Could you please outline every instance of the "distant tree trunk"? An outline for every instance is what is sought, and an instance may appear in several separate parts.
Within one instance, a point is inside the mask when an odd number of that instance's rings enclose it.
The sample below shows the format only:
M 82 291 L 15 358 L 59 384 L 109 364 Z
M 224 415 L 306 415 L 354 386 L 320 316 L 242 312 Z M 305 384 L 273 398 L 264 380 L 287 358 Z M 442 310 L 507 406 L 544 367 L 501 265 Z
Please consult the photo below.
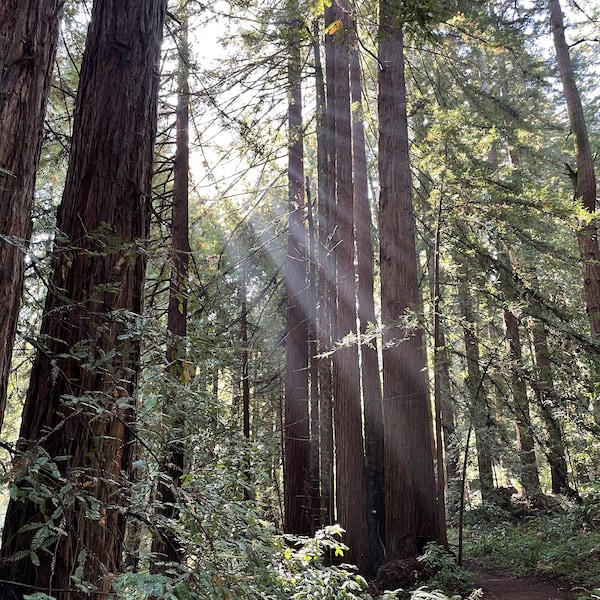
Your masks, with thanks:
M 490 446 L 490 428 L 488 424 L 491 420 L 490 410 L 487 404 L 480 365 L 479 340 L 477 335 L 475 318 L 470 296 L 467 287 L 467 277 L 461 281 L 459 291 L 459 301 L 464 322 L 463 327 L 463 336 L 467 366 L 467 384 L 469 409 L 471 422 L 475 435 L 480 486 L 482 499 L 483 502 L 494 502 L 493 494 L 494 482 L 492 460 Z
M 535 360 L 537 369 L 537 382 L 535 389 L 538 397 L 541 414 L 544 422 L 547 434 L 548 461 L 550 466 L 551 476 L 551 489 L 554 494 L 564 494 L 577 497 L 578 493 L 568 485 L 568 472 L 564 441 L 560 423 L 554 415 L 552 409 L 555 398 L 554 381 L 546 330 L 542 321 L 536 320 L 533 326 L 533 336 Z
M 247 287 L 247 270 L 244 264 L 242 273 L 241 296 L 242 296 L 241 311 L 241 329 L 242 355 L 241 361 L 242 381 L 242 429 L 244 437 L 248 440 L 250 439 L 250 392 L 249 369 L 249 352 L 248 345 L 249 341 L 248 330 L 248 310 Z
M 334 395 L 334 417 L 336 464 L 337 519 L 346 531 L 345 541 L 349 547 L 347 560 L 357 565 L 362 573 L 369 574 L 372 568 L 367 517 L 367 496 L 360 389 L 358 350 L 356 343 L 342 344 L 333 353 Z M 357 330 L 356 296 L 354 258 L 352 146 L 349 70 L 349 7 L 345 1 L 335 6 L 334 18 L 341 23 L 333 49 L 335 58 L 332 84 L 335 97 L 334 117 L 335 121 L 335 221 L 336 229 L 335 246 L 337 299 L 335 333 L 334 338 L 339 344 L 345 336 Z
M 334 271 L 331 258 L 330 229 L 330 208 L 333 197 L 329 167 L 330 154 L 328 148 L 333 125 L 330 107 L 327 102 L 321 59 L 319 21 L 315 19 L 313 43 L 315 64 L 317 130 L 317 157 L 318 191 L 317 203 L 318 249 L 317 256 L 318 266 L 319 324 L 318 331 L 320 353 L 332 348 L 332 275 Z M 334 517 L 333 456 L 333 437 L 332 396 L 333 392 L 332 371 L 332 360 L 327 354 L 319 359 L 319 418 L 320 448 L 320 490 L 321 524 L 332 524 Z M 328 67 L 331 71 L 332 53 L 330 49 L 327 53 Z M 327 45 L 333 44 L 333 39 L 328 35 Z
M 559 0 L 549 0 L 548 3 L 558 69 L 560 74 L 569 116 L 576 160 L 576 171 L 567 165 L 574 187 L 575 197 L 589 213 L 596 214 L 597 183 L 594 168 L 594 163 L 580 94 L 577 86 L 567 43 L 565 37 L 565 29 L 563 15 Z M 600 253 L 596 220 L 590 219 L 584 222 L 577 235 L 582 263 L 583 281 L 587 314 L 592 334 L 596 337 L 600 336 Z M 594 415 L 596 422 L 600 424 L 600 397 L 596 394 L 594 401 Z M 594 384 L 597 385 L 600 371 L 600 365 L 594 369 Z
M 373 244 L 371 232 L 372 224 L 367 181 L 367 166 L 362 108 L 362 93 L 361 74 L 356 33 L 353 26 L 352 33 L 352 46 L 350 54 L 351 99 L 353 104 L 352 135 L 354 186 L 354 215 L 356 243 L 358 286 L 358 312 L 360 327 L 360 349 L 362 361 L 362 395 L 364 406 L 365 447 L 369 500 L 369 528 L 372 539 L 372 553 L 376 564 L 382 564 L 385 539 L 385 518 L 383 458 L 383 430 L 382 395 L 376 339 L 367 340 L 365 336 L 369 325 L 373 327 L 377 324 L 374 301 Z
M 310 534 L 310 512 L 308 490 L 310 482 L 310 447 L 308 369 L 308 319 L 306 277 L 306 253 L 307 239 L 303 216 L 305 201 L 303 155 L 301 76 L 301 58 L 299 41 L 293 39 L 289 46 L 288 72 L 289 94 L 289 152 L 288 173 L 289 189 L 288 246 L 286 265 L 287 307 L 284 434 L 284 480 L 285 532 L 303 534 Z M 289 35 L 296 38 L 298 31 L 292 28 Z
M 541 494 L 541 490 L 535 450 L 534 440 L 531 429 L 531 419 L 526 384 L 522 372 L 522 350 L 517 317 L 513 312 L 505 308 L 503 312 L 511 363 L 511 385 L 515 406 L 515 414 L 517 429 L 517 441 L 522 464 L 521 482 L 528 498 Z
M 127 478 L 130 474 L 135 410 L 132 396 L 139 362 L 139 334 L 136 321 L 141 312 L 145 270 L 143 245 L 147 236 L 146 205 L 150 198 L 156 118 L 158 80 L 156 76 L 166 4 L 164 0 L 128 3 L 117 0 L 94 1 L 76 103 L 71 154 L 58 224 L 62 236 L 55 241 L 53 277 L 42 320 L 40 346 L 32 371 L 20 433 L 20 447 L 24 453 L 13 483 L 21 497 L 10 501 L 3 533 L 1 580 L 24 584 L 14 591 L 20 596 L 37 590 L 51 595 L 58 588 L 61 600 L 81 599 L 89 593 L 75 591 L 72 577 L 80 566 L 82 578 L 94 586 L 93 594 L 100 598 L 109 591 L 111 575 L 120 571 L 124 530 L 124 505 L 127 500 Z M 43 481 L 52 487 L 51 498 L 36 499 L 28 495 L 28 464 L 35 468 L 37 456 L 56 460 L 60 475 L 48 468 Z M 35 548 L 36 530 L 20 528 L 48 520 L 61 530 L 48 532 L 57 539 L 44 551 L 10 562 L 12 554 Z
M 167 321 L 168 339 L 166 356 L 171 376 L 182 383 L 186 380 L 185 363 L 186 355 L 185 338 L 187 333 L 189 256 L 190 252 L 188 204 L 189 174 L 189 69 L 188 24 L 186 0 L 181 0 L 178 10 L 179 30 L 177 38 L 178 60 L 178 94 L 176 112 L 176 148 L 174 166 L 171 228 L 172 242 L 172 257 Z M 167 437 L 161 475 L 157 485 L 157 497 L 160 503 L 158 511 L 165 520 L 176 519 L 178 514 L 176 508 L 177 496 L 176 491 L 180 486 L 184 469 L 185 453 L 183 441 L 185 424 L 182 409 L 173 398 L 167 398 L 162 410 L 166 421 L 163 425 Z M 180 540 L 167 528 L 157 527 L 160 535 L 153 538 L 152 551 L 155 557 L 154 570 L 166 571 L 160 562 L 182 562 L 184 554 Z
M 436 503 L 436 489 L 432 450 L 432 426 L 426 377 L 426 360 L 421 329 L 412 330 L 398 324 L 407 311 L 420 306 L 415 239 L 415 221 L 412 198 L 404 71 L 403 33 L 394 10 L 394 2 L 379 0 L 379 165 L 380 199 L 379 217 L 382 323 L 384 327 L 383 376 L 384 451 L 387 560 L 416 555 L 426 541 L 440 541 L 442 536 Z
M 49 92 L 63 2 L 59 0 L 5 0 L 0 6 L 0 246 L 0 348 L 0 431 L 3 422 L 6 405 L 8 380 L 22 293 L 26 250 L 32 233 L 31 215 L 33 203 L 36 174 L 41 148 L 44 119 Z
M 513 398 L 517 432 L 517 442 L 522 465 L 521 482 L 527 496 L 532 497 L 541 494 L 541 490 L 531 421 L 529 401 L 527 393 L 527 387 L 523 372 L 523 361 L 518 319 L 514 312 L 506 306 L 503 311 L 504 320 L 511 364 L 511 387 Z M 503 262 L 500 277 L 506 297 L 510 300 L 515 294 L 512 285 L 512 266 L 510 256 L 506 250 L 499 254 Z

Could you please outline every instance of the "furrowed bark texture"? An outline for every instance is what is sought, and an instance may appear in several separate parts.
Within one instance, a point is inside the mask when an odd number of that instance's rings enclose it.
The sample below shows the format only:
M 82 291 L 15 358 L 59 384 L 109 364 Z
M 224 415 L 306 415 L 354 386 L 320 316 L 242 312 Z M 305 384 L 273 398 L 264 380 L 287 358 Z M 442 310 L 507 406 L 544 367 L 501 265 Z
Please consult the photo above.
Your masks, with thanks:
M 57 42 L 63 0 L 4 0 L 0 5 L 0 308 L 0 411 L 0 430 L 2 426 L 6 405 L 8 379 L 22 293 L 25 255 L 32 231 L 31 217 L 37 168 L 43 135 L 43 127 Z
M 415 555 L 427 540 L 440 540 L 440 528 L 436 504 L 436 491 L 432 451 L 432 424 L 425 377 L 426 359 L 420 329 L 410 330 L 397 324 L 406 311 L 420 307 L 415 240 L 415 221 L 412 202 L 404 70 L 403 35 L 391 2 L 380 1 L 379 47 L 379 159 L 380 207 L 379 211 L 382 323 L 385 328 L 383 358 L 383 393 L 386 530 L 387 560 Z
M 144 242 L 147 236 L 146 204 L 150 198 L 156 118 L 158 76 L 157 69 L 166 4 L 165 0 L 96 0 L 93 6 L 76 105 L 71 154 L 58 225 L 61 232 L 54 249 L 54 272 L 44 311 L 40 343 L 23 412 L 20 447 L 24 451 L 14 483 L 22 498 L 9 503 L 4 531 L 0 579 L 25 584 L 14 590 L 19 594 L 41 591 L 68 600 L 89 597 L 84 591 L 75 591 L 73 576 L 80 565 L 79 574 L 94 587 L 96 598 L 109 591 L 111 576 L 120 570 L 124 524 L 123 506 L 127 504 L 127 483 L 133 447 L 134 403 L 132 398 L 139 358 L 138 331 L 145 271 Z M 36 529 L 18 532 L 24 524 L 45 521 L 40 506 L 48 513 L 50 521 L 62 530 L 48 551 L 13 562 L 6 560 L 14 553 L 31 548 Z M 51 487 L 52 498 L 35 501 L 27 495 L 27 466 L 35 467 L 39 456 L 57 460 L 60 476 L 43 469 L 37 477 Z
M 284 465 L 285 530 L 290 533 L 309 534 L 311 525 L 309 500 L 310 468 L 309 393 L 308 383 L 308 308 L 306 260 L 307 238 L 303 215 L 305 201 L 302 123 L 302 101 L 300 84 L 301 70 L 300 46 L 294 42 L 289 48 L 288 77 L 290 98 L 288 119 L 289 129 L 289 147 L 288 180 L 289 184 L 288 249 L 286 260 L 286 284 L 287 300 L 284 441 L 285 454 Z
M 336 467 L 337 515 L 338 520 L 346 531 L 345 542 L 349 547 L 347 560 L 357 565 L 361 573 L 369 574 L 372 568 L 367 517 L 367 500 L 366 475 L 363 442 L 358 350 L 355 343 L 340 345 L 333 354 L 334 382 L 334 416 Z M 335 99 L 335 163 L 336 201 L 335 205 L 336 243 L 335 247 L 337 299 L 335 338 L 338 342 L 352 332 L 356 333 L 356 299 L 354 255 L 352 150 L 349 68 L 349 8 L 345 2 L 336 6 L 335 16 L 342 24 L 334 46 L 335 63 L 333 84 Z
M 566 100 L 573 139 L 577 170 L 573 178 L 575 197 L 589 213 L 595 214 L 596 210 L 597 182 L 594 169 L 594 163 L 580 94 L 578 90 L 566 39 L 563 15 L 559 0 L 549 0 L 548 5 L 557 63 Z M 595 219 L 591 219 L 582 225 L 577 235 L 582 265 L 583 283 L 587 314 L 592 335 L 596 337 L 600 335 L 600 252 L 597 223 Z M 594 416 L 596 423 L 600 423 L 600 398 L 597 394 L 593 402 Z M 594 386 L 600 378 L 600 367 L 596 364 L 592 376 Z
M 317 112 L 317 156 L 318 188 L 317 209 L 318 243 L 317 259 L 318 263 L 318 293 L 320 300 L 318 314 L 318 344 L 321 352 L 330 350 L 332 342 L 332 300 L 333 270 L 330 249 L 331 220 L 330 215 L 334 189 L 330 184 L 331 180 L 329 169 L 330 154 L 327 149 L 333 141 L 333 124 L 330 109 L 331 95 L 326 92 L 323 73 L 318 21 L 315 21 L 314 34 L 315 77 Z M 319 440 L 320 444 L 319 463 L 321 525 L 332 523 L 334 519 L 333 444 L 332 396 L 333 392 L 332 373 L 332 359 L 328 356 L 322 356 L 319 360 L 318 370 L 319 388 Z M 332 53 L 330 49 L 325 53 L 328 57 L 328 73 L 332 67 Z M 330 46 L 334 41 L 330 39 L 325 42 Z
M 365 139 L 362 115 L 362 95 L 361 74 L 356 33 L 353 24 L 351 41 L 350 64 L 351 98 L 354 110 L 352 117 L 352 141 L 354 185 L 354 216 L 356 241 L 358 314 L 360 326 L 362 369 L 362 394 L 364 406 L 365 451 L 369 497 L 369 529 L 371 537 L 371 551 L 376 564 L 383 563 L 383 549 L 385 541 L 385 507 L 383 489 L 384 484 L 383 461 L 383 430 L 382 395 L 377 347 L 375 341 L 367 341 L 365 337 L 369 326 L 373 326 L 377 323 L 374 301 L 374 280 L 371 208 L 369 203 Z

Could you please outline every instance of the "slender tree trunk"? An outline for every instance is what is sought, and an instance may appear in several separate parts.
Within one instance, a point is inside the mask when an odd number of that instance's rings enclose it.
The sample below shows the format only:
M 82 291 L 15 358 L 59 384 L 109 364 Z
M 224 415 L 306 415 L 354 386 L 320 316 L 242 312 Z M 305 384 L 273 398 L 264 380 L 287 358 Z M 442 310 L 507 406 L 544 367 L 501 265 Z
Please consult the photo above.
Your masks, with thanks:
M 482 501 L 489 503 L 495 501 L 492 493 L 494 486 L 493 468 L 490 447 L 490 429 L 487 424 L 490 420 L 489 409 L 487 405 L 480 364 L 479 342 L 476 330 L 476 323 L 473 309 L 467 286 L 466 280 L 462 280 L 459 291 L 459 300 L 461 307 L 461 312 L 464 319 L 463 336 L 467 366 L 467 386 L 469 397 L 469 410 L 476 441 L 478 469 Z
M 372 553 L 376 564 L 382 564 L 385 539 L 385 506 L 384 499 L 382 394 L 379 367 L 378 352 L 375 339 L 368 340 L 366 336 L 369 326 L 374 327 L 377 322 L 375 312 L 374 293 L 373 246 L 371 231 L 372 224 L 367 181 L 367 166 L 364 128 L 362 116 L 362 93 L 361 74 L 356 34 L 354 26 L 352 30 L 350 61 L 351 97 L 353 108 L 352 125 L 354 189 L 354 214 L 357 260 L 359 336 L 362 365 L 362 395 L 364 406 L 365 449 L 369 497 L 369 527 L 372 539 Z
M 580 94 L 576 82 L 565 34 L 563 14 L 559 0 L 549 0 L 548 4 L 557 64 L 561 79 L 568 111 L 574 145 L 576 164 L 576 171 L 567 165 L 574 187 L 575 197 L 589 213 L 595 214 L 596 210 L 597 184 L 591 147 Z M 596 337 L 600 335 L 600 250 L 598 242 L 598 233 L 596 220 L 590 218 L 583 223 L 577 235 L 582 263 L 583 281 L 587 313 L 592 335 Z M 594 415 L 596 422 L 600 424 L 600 397 L 596 396 L 594 400 Z M 593 373 L 594 382 L 596 386 L 600 373 L 600 366 L 596 366 Z
M 242 386 L 242 429 L 244 437 L 248 440 L 250 439 L 250 392 L 249 369 L 249 352 L 248 345 L 249 341 L 248 330 L 248 311 L 247 288 L 247 271 L 245 265 L 242 268 L 242 275 L 241 294 L 242 298 L 241 307 L 241 332 L 242 351 L 241 364 Z
M 317 291 L 317 243 L 315 221 L 315 208 L 311 195 L 309 182 L 307 178 L 306 187 L 307 215 L 309 243 L 309 270 L 308 275 L 309 291 L 309 327 L 308 336 L 310 403 L 310 443 L 311 447 L 310 470 L 310 492 L 313 508 L 311 515 L 311 533 L 315 532 L 321 525 L 320 469 L 320 431 L 319 398 L 319 369 L 317 319 L 318 296 Z
M 285 531 L 298 534 L 310 534 L 310 511 L 308 490 L 310 482 L 310 447 L 308 369 L 308 320 L 306 278 L 306 251 L 307 239 L 303 216 L 305 201 L 303 155 L 301 76 L 301 58 L 299 41 L 292 41 L 289 46 L 288 81 L 290 89 L 289 116 L 289 155 L 288 170 L 289 192 L 288 243 L 286 267 L 287 302 L 284 443 L 285 450 L 284 475 Z M 290 36 L 298 36 L 297 30 L 291 29 Z
M 511 386 L 513 397 L 517 431 L 517 442 L 522 465 L 521 482 L 527 496 L 532 497 L 541 494 L 534 440 L 531 423 L 530 410 L 526 381 L 523 375 L 523 366 L 522 347 L 517 316 L 506 306 L 503 311 L 504 320 L 511 364 Z M 510 300 L 514 295 L 512 284 L 513 275 L 510 256 L 506 250 L 500 254 L 503 265 L 500 276 L 506 297 Z
M 366 477 L 363 443 L 362 410 L 360 392 L 358 349 L 355 343 L 341 343 L 333 354 L 334 396 L 334 416 L 336 465 L 337 519 L 346 531 L 345 541 L 349 547 L 347 560 L 357 565 L 362 573 L 369 574 L 372 568 L 367 517 L 367 500 Z M 349 8 L 346 2 L 336 5 L 334 14 L 335 20 L 340 22 L 340 30 L 334 46 L 335 64 L 332 81 L 335 98 L 334 116 L 335 120 L 335 208 L 336 242 L 335 246 L 337 298 L 336 311 L 335 338 L 338 344 L 349 334 L 356 331 L 357 320 L 354 257 L 352 153 L 349 69 Z
M 443 352 L 440 308 L 441 301 L 440 265 L 441 251 L 441 223 L 444 193 L 440 190 L 437 212 L 434 249 L 433 288 L 434 335 L 434 393 L 436 453 L 436 465 L 437 473 L 436 486 L 438 515 L 440 520 L 441 542 L 448 549 L 448 542 L 446 530 L 446 524 L 445 495 L 446 485 L 444 455 L 444 432 L 443 423 L 444 401 L 442 397 L 443 361 Z
M 177 41 L 178 51 L 178 99 L 176 111 L 176 152 L 174 160 L 174 171 L 171 226 L 172 230 L 172 259 L 167 320 L 168 339 L 166 356 L 171 376 L 182 384 L 186 380 L 185 363 L 186 356 L 185 339 L 187 332 L 188 279 L 190 247 L 189 240 L 188 194 L 189 186 L 189 66 L 188 25 L 186 0 L 181 0 L 178 10 L 180 28 Z M 162 473 L 157 485 L 157 496 L 160 503 L 158 511 L 165 520 L 177 519 L 178 513 L 176 507 L 177 493 L 184 470 L 185 452 L 183 441 L 185 424 L 181 407 L 176 406 L 175 398 L 167 398 L 162 411 L 166 422 L 163 426 L 167 436 L 165 447 L 166 454 L 163 460 Z M 167 528 L 158 527 L 160 535 L 153 538 L 152 551 L 156 559 L 153 566 L 155 571 L 166 571 L 160 562 L 182 562 L 184 554 L 181 542 L 175 534 Z
M 387 559 L 416 555 L 427 540 L 440 541 L 442 536 L 436 502 L 436 490 L 432 450 L 432 426 L 426 378 L 426 360 L 421 331 L 397 325 L 407 312 L 420 306 L 415 239 L 415 221 L 412 198 L 404 71 L 403 34 L 394 10 L 394 2 L 379 0 L 379 162 L 380 202 L 379 215 L 382 323 L 384 327 L 383 378 L 384 452 Z
M 317 128 L 317 162 L 318 184 L 317 211 L 318 233 L 318 294 L 320 299 L 319 310 L 319 346 L 321 353 L 332 348 L 332 289 L 334 268 L 332 264 L 330 237 L 330 210 L 333 194 L 330 183 L 329 163 L 330 157 L 328 150 L 332 127 L 331 104 L 327 105 L 321 57 L 319 22 L 315 20 L 313 42 L 315 62 Z M 331 524 L 334 518 L 333 453 L 333 432 L 332 403 L 333 387 L 331 358 L 324 354 L 319 361 L 319 403 L 321 524 Z M 327 52 L 328 60 L 328 70 L 331 70 L 331 50 Z M 329 35 L 326 44 L 331 45 L 333 41 Z
M 21 496 L 10 501 L 4 528 L 0 579 L 23 584 L 15 593 L 39 591 L 52 595 L 58 589 L 61 600 L 88 597 L 88 593 L 75 591 L 72 577 L 78 568 L 99 598 L 108 592 L 111 574 L 120 572 L 127 484 L 130 473 L 135 409 L 132 396 L 140 354 L 135 316 L 141 314 L 145 267 L 144 253 L 140 250 L 147 236 L 146 205 L 150 198 L 155 130 L 158 80 L 156 76 L 166 4 L 163 0 L 124 4 L 121 0 L 96 0 L 93 6 L 76 103 L 71 154 L 58 224 L 61 235 L 54 247 L 54 272 L 41 327 L 41 350 L 37 353 L 24 408 L 20 439 L 23 456 L 13 482 L 14 492 Z M 26 490 L 35 467 L 45 457 L 57 461 L 57 472 L 49 466 L 43 481 L 51 487 L 51 498 L 32 498 Z M 21 530 L 24 525 L 49 522 L 60 530 L 49 530 L 49 553 L 43 550 L 16 561 L 8 560 L 15 553 L 36 548 L 36 529 Z
M 517 318 L 512 311 L 505 309 L 503 311 L 510 356 L 512 364 L 511 371 L 511 385 L 515 406 L 515 413 L 517 429 L 517 439 L 522 466 L 521 482 L 527 497 L 533 497 L 541 493 L 533 435 L 531 429 L 531 420 L 526 385 L 522 372 L 522 350 Z
M 566 494 L 573 497 L 578 497 L 578 493 L 568 485 L 568 472 L 563 435 L 559 422 L 552 412 L 555 396 L 554 381 L 546 330 L 542 322 L 536 320 L 533 326 L 533 338 L 535 359 L 537 370 L 537 379 L 536 392 L 538 397 L 541 414 L 544 422 L 547 434 L 548 461 L 550 466 L 551 476 L 551 489 L 554 494 Z
M 32 232 L 31 216 L 34 194 L 36 174 L 41 148 L 44 120 L 63 4 L 63 0 L 5 0 L 0 7 L 0 251 L 0 363 L 0 430 L 2 426 L 6 406 L 9 372 L 21 300 L 26 252 Z

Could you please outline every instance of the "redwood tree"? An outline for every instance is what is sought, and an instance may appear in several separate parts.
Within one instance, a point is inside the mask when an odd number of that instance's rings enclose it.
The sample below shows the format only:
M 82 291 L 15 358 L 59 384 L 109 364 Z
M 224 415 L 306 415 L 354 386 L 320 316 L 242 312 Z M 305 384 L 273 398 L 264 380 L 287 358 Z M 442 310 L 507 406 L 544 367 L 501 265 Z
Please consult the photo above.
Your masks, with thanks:
M 358 351 L 356 344 L 343 342 L 344 337 L 356 330 L 356 294 L 354 260 L 353 202 L 354 196 L 353 177 L 349 55 L 349 3 L 339 1 L 333 11 L 327 12 L 328 24 L 339 23 L 335 36 L 335 43 L 325 48 L 334 54 L 334 67 L 328 74 L 328 85 L 333 89 L 334 105 L 328 109 L 334 121 L 333 143 L 328 149 L 336 155 L 330 159 L 334 163 L 335 199 L 334 217 L 335 229 L 335 246 L 336 320 L 334 328 L 334 338 L 338 346 L 333 354 L 334 408 L 337 519 L 346 531 L 346 542 L 349 547 L 348 560 L 357 565 L 362 572 L 367 574 L 373 569 L 367 515 L 367 488 L 364 451 Z
M 561 79 L 568 112 L 573 140 L 576 163 L 576 170 L 567 165 L 574 187 L 575 197 L 591 215 L 596 213 L 597 182 L 594 167 L 594 162 L 580 93 L 578 89 L 566 39 L 564 21 L 560 0 L 549 0 L 548 4 L 557 64 Z M 596 337 L 600 336 L 600 249 L 598 241 L 598 230 L 596 221 L 592 218 L 584 221 L 577 235 L 582 263 L 583 283 L 587 314 L 592 335 Z M 596 397 L 594 405 L 595 420 L 600 424 L 600 400 Z M 594 376 L 597 380 L 600 369 L 597 367 Z
M 26 249 L 32 232 L 31 216 L 37 167 L 40 154 L 44 120 L 56 48 L 63 1 L 57 0 L 5 0 L 0 6 L 0 304 L 0 416 L 1 429 L 6 405 L 8 379 L 22 292 Z
M 178 11 L 179 28 L 176 39 L 178 56 L 176 122 L 176 148 L 174 157 L 171 226 L 171 270 L 167 319 L 168 341 L 166 355 L 170 376 L 183 383 L 187 376 L 185 372 L 187 322 L 188 312 L 188 279 L 190 250 L 188 214 L 189 160 L 189 60 L 187 0 L 180 0 Z M 167 519 L 177 518 L 176 501 L 176 489 L 180 487 L 184 466 L 185 453 L 182 440 L 184 436 L 184 421 L 181 409 L 176 407 L 173 398 L 166 398 L 162 411 L 169 426 L 165 427 L 168 438 L 165 442 L 165 456 L 163 460 L 162 473 L 157 485 L 157 495 L 161 503 L 157 512 Z M 152 567 L 157 569 L 159 561 L 178 562 L 184 557 L 181 545 L 176 536 L 166 528 L 158 527 L 159 535 L 153 538 L 152 551 L 158 559 Z
M 386 555 L 388 560 L 417 554 L 425 541 L 442 539 L 436 503 L 436 490 L 432 450 L 432 426 L 427 383 L 425 376 L 426 359 L 421 330 L 403 326 L 402 321 L 408 311 L 417 309 L 420 305 L 415 238 L 415 219 L 412 200 L 406 101 L 403 30 L 398 3 L 390 0 L 379 0 L 379 82 L 378 101 L 379 123 L 379 173 L 380 193 L 379 216 L 382 321 L 384 330 L 383 371 L 384 457 L 385 473 Z
M 292 26 L 290 33 L 288 68 L 289 97 L 288 120 L 289 127 L 288 192 L 288 246 L 286 262 L 286 287 L 287 297 L 285 391 L 284 452 L 284 476 L 285 530 L 291 533 L 306 534 L 310 532 L 310 511 L 308 490 L 310 481 L 310 455 L 308 361 L 308 308 L 306 260 L 307 236 L 303 216 L 305 200 L 302 122 L 301 59 L 298 28 Z
M 351 35 L 350 70 L 350 89 L 353 106 L 352 125 L 352 146 L 354 189 L 353 203 L 356 244 L 358 315 L 360 327 L 360 346 L 362 371 L 362 396 L 364 407 L 365 449 L 369 495 L 370 529 L 373 553 L 379 552 L 381 548 L 380 540 L 385 538 L 385 514 L 383 494 L 383 430 L 382 397 L 378 355 L 376 344 L 368 339 L 368 329 L 377 323 L 374 299 L 374 279 L 372 227 L 371 210 L 368 193 L 367 164 L 364 126 L 362 116 L 362 87 L 357 35 L 353 24 Z
M 167 0 L 126 1 L 120 0 L 98 0 L 94 2 L 80 77 L 67 178 L 57 224 L 59 231 L 53 254 L 54 270 L 41 326 L 41 335 L 23 413 L 20 441 L 21 459 L 17 462 L 3 535 L 0 580 L 14 582 L 16 595 L 38 591 L 69 600 L 89 595 L 76 586 L 85 582 L 97 597 L 108 593 L 111 575 L 120 570 L 128 476 L 130 472 L 135 413 L 133 395 L 139 359 L 139 326 L 145 270 L 144 243 L 148 232 L 146 206 L 150 197 L 157 105 L 157 67 Z

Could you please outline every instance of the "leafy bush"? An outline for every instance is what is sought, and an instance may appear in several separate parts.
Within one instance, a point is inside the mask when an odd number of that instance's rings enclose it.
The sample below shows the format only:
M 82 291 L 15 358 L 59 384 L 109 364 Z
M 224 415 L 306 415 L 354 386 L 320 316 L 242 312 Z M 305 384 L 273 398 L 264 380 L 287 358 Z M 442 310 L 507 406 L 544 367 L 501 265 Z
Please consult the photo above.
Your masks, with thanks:
M 518 576 L 539 575 L 564 578 L 576 585 L 584 586 L 589 589 L 600 587 L 600 573 L 597 567 L 600 562 L 600 512 L 596 498 L 587 497 L 582 505 L 570 504 L 560 514 L 540 515 L 517 522 L 503 520 L 489 523 L 480 523 L 469 528 L 465 537 L 465 557 L 486 569 L 508 571 Z
M 460 594 L 467 595 L 473 590 L 475 583 L 473 575 L 459 567 L 456 561 L 456 557 L 437 543 L 428 543 L 424 549 L 424 553 L 417 559 L 428 565 L 434 573 L 433 577 L 427 582 L 429 586 L 443 591 L 450 594 Z

